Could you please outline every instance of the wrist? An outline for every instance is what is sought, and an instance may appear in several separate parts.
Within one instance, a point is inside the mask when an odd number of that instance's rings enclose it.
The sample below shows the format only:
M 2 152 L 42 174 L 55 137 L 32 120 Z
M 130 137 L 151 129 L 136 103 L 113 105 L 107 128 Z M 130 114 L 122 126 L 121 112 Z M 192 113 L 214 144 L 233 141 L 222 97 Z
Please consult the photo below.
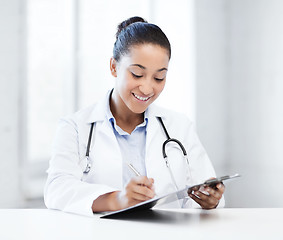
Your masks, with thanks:
M 97 199 L 93 201 L 92 208 L 93 212 L 100 212 L 109 211 L 113 211 L 121 209 L 119 205 L 118 197 L 119 193 L 119 191 L 115 191 L 113 192 L 107 193 L 98 197 Z
M 120 195 L 121 193 L 120 191 L 116 191 L 111 193 L 110 192 L 109 207 L 110 211 L 116 211 L 122 209 L 122 208 L 120 201 L 120 197 L 121 199 Z

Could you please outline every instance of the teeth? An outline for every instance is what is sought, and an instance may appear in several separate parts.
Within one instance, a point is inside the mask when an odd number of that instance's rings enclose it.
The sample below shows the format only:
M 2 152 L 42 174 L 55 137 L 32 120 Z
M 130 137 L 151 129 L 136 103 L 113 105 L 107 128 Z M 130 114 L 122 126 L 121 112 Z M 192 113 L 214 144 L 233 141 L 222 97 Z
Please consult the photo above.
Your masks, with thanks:
M 144 97 L 139 96 L 135 94 L 133 95 L 138 99 L 142 101 L 146 101 L 150 98 L 148 97 L 144 98 Z

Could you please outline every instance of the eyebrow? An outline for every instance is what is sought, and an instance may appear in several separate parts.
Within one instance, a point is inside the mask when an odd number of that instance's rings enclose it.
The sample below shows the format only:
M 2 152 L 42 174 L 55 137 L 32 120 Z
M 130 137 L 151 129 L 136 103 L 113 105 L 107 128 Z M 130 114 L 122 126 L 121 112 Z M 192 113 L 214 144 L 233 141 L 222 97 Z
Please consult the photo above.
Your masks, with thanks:
M 145 67 L 139 64 L 132 64 L 129 66 L 136 66 L 141 68 L 142 69 L 147 69 Z M 168 69 L 164 67 L 165 68 L 162 68 L 156 71 L 160 72 L 166 70 L 167 72 Z
M 129 66 L 135 66 L 139 67 L 143 69 L 147 69 L 145 67 L 139 64 L 132 64 Z
M 169 69 L 165 68 L 162 68 L 157 71 L 160 72 L 166 70 L 167 71 Z

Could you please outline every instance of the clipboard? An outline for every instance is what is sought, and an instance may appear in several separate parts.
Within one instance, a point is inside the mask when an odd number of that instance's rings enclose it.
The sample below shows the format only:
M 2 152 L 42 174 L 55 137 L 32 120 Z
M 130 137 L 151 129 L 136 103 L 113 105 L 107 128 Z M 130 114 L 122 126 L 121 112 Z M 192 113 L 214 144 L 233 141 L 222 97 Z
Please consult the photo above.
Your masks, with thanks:
M 161 205 L 183 199 L 187 197 L 188 197 L 188 192 L 191 191 L 198 189 L 202 186 L 206 186 L 215 187 L 217 184 L 226 180 L 233 179 L 241 176 L 239 174 L 235 174 L 230 176 L 228 175 L 208 180 L 203 183 L 191 186 L 188 186 L 183 189 L 174 192 L 158 197 L 148 200 L 127 208 L 116 211 L 111 212 L 107 212 L 102 216 L 99 218 L 106 218 L 117 217 L 118 215 L 122 215 L 130 213 L 137 211 L 141 211 L 151 209 L 152 207 Z

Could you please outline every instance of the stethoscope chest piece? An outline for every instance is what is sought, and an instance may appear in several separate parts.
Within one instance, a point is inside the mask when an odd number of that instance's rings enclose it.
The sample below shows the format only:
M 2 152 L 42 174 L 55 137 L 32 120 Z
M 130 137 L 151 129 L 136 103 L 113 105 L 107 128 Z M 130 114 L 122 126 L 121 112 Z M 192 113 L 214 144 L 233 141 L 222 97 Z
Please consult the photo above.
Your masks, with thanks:
M 83 173 L 85 174 L 89 173 L 92 166 L 90 158 L 89 159 L 90 150 L 92 135 L 93 134 L 94 122 L 90 124 L 92 125 L 91 126 L 88 140 L 86 154 L 85 159 L 87 163 L 86 167 Z
M 91 163 L 88 156 L 86 156 L 86 158 L 87 164 L 85 169 L 83 173 L 87 174 L 88 173 L 90 172 L 91 167 Z

